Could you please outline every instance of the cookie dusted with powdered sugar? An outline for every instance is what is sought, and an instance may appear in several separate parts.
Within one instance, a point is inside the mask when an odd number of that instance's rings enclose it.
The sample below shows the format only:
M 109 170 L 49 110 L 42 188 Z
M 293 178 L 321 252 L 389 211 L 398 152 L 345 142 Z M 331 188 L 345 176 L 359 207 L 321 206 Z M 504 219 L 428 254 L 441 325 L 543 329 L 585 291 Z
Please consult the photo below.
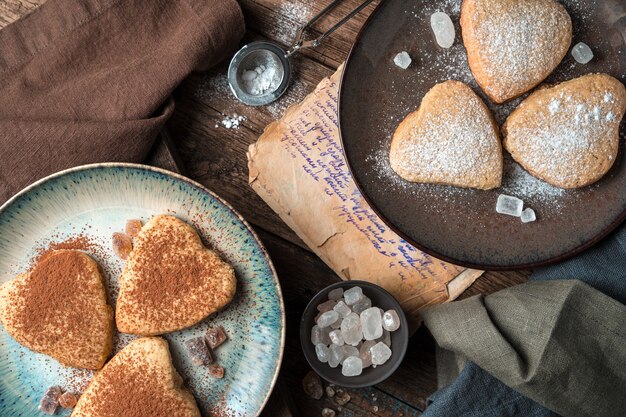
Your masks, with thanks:
M 626 110 L 626 90 L 623 84 L 611 76 L 604 74 L 591 74 L 534 92 L 515 109 L 503 126 L 504 146 L 521 166 L 535 176 L 553 185 L 563 188 L 578 188 L 594 183 L 607 173 L 618 155 L 620 122 Z
M 496 103 L 501 103 L 521 95 L 539 84 L 556 68 L 568 51 L 572 38 L 572 23 L 569 15 L 564 7 L 555 0 L 463 0 L 460 20 L 463 40 L 468 56 L 468 62 L 474 77 L 485 93 Z
M 503 170 L 502 151 L 497 127 L 487 107 L 471 88 L 459 81 L 446 81 L 435 86 L 425 95 L 418 110 L 408 115 L 400 124 L 393 135 L 390 152 L 390 163 L 393 170 L 401 177 L 412 182 L 443 184 L 469 188 L 490 189 L 500 186 Z

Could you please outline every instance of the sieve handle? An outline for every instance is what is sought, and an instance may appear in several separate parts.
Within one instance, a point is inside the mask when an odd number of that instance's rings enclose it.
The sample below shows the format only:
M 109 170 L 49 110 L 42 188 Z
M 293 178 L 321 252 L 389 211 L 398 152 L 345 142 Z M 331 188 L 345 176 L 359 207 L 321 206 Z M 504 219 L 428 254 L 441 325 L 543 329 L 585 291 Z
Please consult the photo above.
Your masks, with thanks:
M 309 20 L 308 22 L 299 29 L 296 37 L 296 41 L 285 54 L 288 57 L 297 51 L 302 48 L 310 48 L 319 46 L 324 39 L 353 17 L 374 0 L 366 0 L 328 30 L 315 39 L 305 41 L 304 38 L 305 32 L 317 21 L 336 6 L 344 0 L 334 0 L 320 12 Z

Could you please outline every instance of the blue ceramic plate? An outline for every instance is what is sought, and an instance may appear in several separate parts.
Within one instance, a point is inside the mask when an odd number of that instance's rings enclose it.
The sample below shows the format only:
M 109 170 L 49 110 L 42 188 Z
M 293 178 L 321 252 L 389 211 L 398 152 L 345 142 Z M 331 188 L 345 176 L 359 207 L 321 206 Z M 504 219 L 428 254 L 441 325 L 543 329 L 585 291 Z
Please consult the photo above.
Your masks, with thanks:
M 112 232 L 123 231 L 126 219 L 139 218 L 145 221 L 157 214 L 172 214 L 192 224 L 204 239 L 206 245 L 216 250 L 235 267 L 238 281 L 237 294 L 232 303 L 219 313 L 188 329 L 166 335 L 176 368 L 186 381 L 204 415 L 235 416 L 258 415 L 266 402 L 275 382 L 282 358 L 285 334 L 285 318 L 281 290 L 272 264 L 264 248 L 247 223 L 224 201 L 200 185 L 176 174 L 146 166 L 127 164 L 97 164 L 67 170 L 48 177 L 26 188 L 0 208 L 0 284 L 27 270 L 41 250 L 80 236 L 91 243 L 86 250 L 99 262 L 105 272 L 109 285 L 110 302 L 114 304 L 118 277 L 124 264 L 113 254 L 110 243 Z M 51 358 L 22 347 L 0 327 L 0 415 L 5 416 L 38 416 L 38 401 L 48 386 L 57 385 L 79 392 L 83 391 L 93 372 L 63 367 Z M 222 380 L 210 379 L 205 369 L 193 366 L 182 344 L 184 340 L 202 334 L 210 324 L 222 324 L 229 336 L 229 341 L 216 350 L 217 361 L 227 370 Z M 119 350 L 133 338 L 128 335 L 116 335 L 115 349 Z

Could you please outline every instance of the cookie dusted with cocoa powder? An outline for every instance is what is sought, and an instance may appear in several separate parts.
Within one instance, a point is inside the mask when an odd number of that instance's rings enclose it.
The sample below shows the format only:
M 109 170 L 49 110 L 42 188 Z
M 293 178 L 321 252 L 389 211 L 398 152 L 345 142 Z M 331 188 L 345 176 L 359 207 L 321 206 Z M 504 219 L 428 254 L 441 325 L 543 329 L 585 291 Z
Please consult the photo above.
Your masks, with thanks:
M 490 99 L 496 103 L 502 103 L 528 91 L 544 80 L 559 64 L 567 53 L 572 39 L 572 24 L 571 19 L 565 8 L 555 0 L 463 0 L 460 20 L 463 40 L 468 56 L 468 62 L 475 79 Z
M 503 169 L 502 150 L 495 121 L 483 101 L 466 85 L 458 81 L 446 81 L 435 86 L 425 95 L 418 110 L 408 115 L 400 124 L 393 135 L 390 152 L 390 163 L 393 170 L 400 176 L 408 181 L 423 183 L 443 184 L 469 188 L 490 189 L 500 186 Z
M 539 89 L 522 102 L 510 115 L 502 128 L 504 139 L 504 146 L 521 166 L 535 176 L 555 186 L 568 189 L 582 187 L 596 182 L 607 173 L 616 160 L 619 144 L 619 127 L 626 109 L 626 89 L 622 83 L 607 74 L 591 74 L 550 87 Z
M 41 259 L 31 271 L 20 275 L 0 287 L 0 320 L 8 333 L 20 343 L 32 350 L 49 355 L 65 366 L 90 369 L 101 369 L 112 350 L 113 328 L 113 312 L 107 301 L 104 279 L 97 263 L 90 257 L 82 252 L 71 250 L 60 250 L 51 252 Z
M 220 258 L 218 254 L 204 246 L 199 236 L 191 226 L 176 217 L 160 215 L 154 217 L 143 226 L 135 241 L 119 280 L 120 288 L 116 308 L 116 321 L 119 332 L 143 335 L 157 335 L 179 330 L 193 325 L 227 305 L 234 297 L 236 289 L 236 281 L 234 269 Z
M 135 340 L 115 355 L 91 381 L 85 392 L 81 395 L 71 417 L 171 417 L 201 417 L 194 396 L 184 388 L 182 379 L 173 366 L 167 342 L 160 337 L 146 337 Z

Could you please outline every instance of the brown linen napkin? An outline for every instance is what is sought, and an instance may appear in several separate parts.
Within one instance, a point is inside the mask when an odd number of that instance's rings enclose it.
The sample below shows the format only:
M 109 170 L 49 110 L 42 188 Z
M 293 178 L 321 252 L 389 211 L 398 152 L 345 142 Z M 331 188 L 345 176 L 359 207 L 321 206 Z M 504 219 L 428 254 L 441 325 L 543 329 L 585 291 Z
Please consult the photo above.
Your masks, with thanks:
M 244 32 L 244 22 L 240 7 L 235 0 L 49 0 L 34 12 L 0 31 L 0 203 L 31 182 L 62 169 L 87 163 L 107 161 L 139 162 L 144 159 L 160 129 L 173 111 L 172 91 L 192 71 L 205 69 L 217 63 L 236 47 Z

